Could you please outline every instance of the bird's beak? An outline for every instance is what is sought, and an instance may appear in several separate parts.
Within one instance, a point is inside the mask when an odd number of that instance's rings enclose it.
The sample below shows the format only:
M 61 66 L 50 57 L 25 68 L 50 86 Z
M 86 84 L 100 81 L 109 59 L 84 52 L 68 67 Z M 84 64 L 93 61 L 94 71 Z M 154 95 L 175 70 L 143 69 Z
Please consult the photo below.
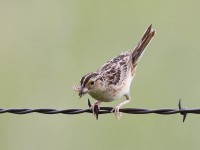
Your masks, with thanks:
M 80 99 L 84 94 L 88 93 L 89 90 L 87 88 L 81 87 L 80 88 L 79 93 Z

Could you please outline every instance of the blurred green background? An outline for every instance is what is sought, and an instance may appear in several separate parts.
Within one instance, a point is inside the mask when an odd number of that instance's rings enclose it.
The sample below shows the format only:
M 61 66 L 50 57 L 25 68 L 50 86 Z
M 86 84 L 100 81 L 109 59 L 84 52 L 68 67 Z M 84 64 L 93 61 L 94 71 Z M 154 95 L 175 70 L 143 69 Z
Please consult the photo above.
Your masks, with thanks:
M 73 1 L 67 0 L 42 0 L 29 1 L 23 0 L 16 1 L 8 0 L 0 0 L 0 103 L 0 108 L 55 108 L 59 109 L 72 108 L 87 108 L 87 99 L 91 97 L 87 95 L 80 99 L 77 94 L 73 91 L 72 86 L 79 83 L 79 79 L 88 72 L 97 70 L 103 63 L 124 51 L 133 49 L 147 27 L 152 24 L 156 30 L 156 34 L 139 63 L 135 79 L 131 87 L 132 101 L 124 107 L 149 108 L 177 108 L 179 98 L 182 98 L 183 106 L 200 108 L 200 79 L 200 53 L 199 46 L 200 25 L 199 8 L 200 2 L 196 0 L 186 1 L 179 0 L 175 1 L 142 1 L 138 0 L 130 1 L 107 1 L 77 0 Z M 47 115 L 34 113 L 25 115 L 0 114 L 0 150 L 29 150 L 94 149 L 98 150 L 107 149 L 119 150 L 124 149 L 151 150 L 160 149 L 164 150 L 173 149 L 179 149 L 186 150 L 199 148 L 200 129 L 199 131 L 200 119 L 198 115 L 188 115 L 186 122 L 182 124 L 182 118 L 179 114 L 166 116 L 160 115 L 130 115 L 124 114 L 120 121 L 116 120 L 113 114 L 101 115 L 97 122 L 92 114 L 68 115 Z M 114 102 L 101 104 L 103 106 L 114 106 L 120 102 L 119 100 Z

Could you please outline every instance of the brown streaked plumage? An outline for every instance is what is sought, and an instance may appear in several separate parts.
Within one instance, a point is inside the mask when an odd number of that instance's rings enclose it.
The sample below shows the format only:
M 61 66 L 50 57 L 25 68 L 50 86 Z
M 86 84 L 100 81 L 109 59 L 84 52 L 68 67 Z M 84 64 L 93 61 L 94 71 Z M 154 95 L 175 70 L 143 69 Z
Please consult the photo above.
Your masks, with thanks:
M 74 87 L 75 90 L 79 92 L 80 97 L 86 93 L 90 94 L 93 98 L 97 100 L 97 102 L 96 103 L 92 105 L 92 110 L 94 109 L 94 105 L 98 105 L 102 102 L 109 102 L 120 98 L 125 95 L 126 99 L 126 100 L 115 107 L 113 109 L 117 118 L 120 118 L 121 114 L 119 111 L 120 107 L 129 102 L 130 100 L 130 96 L 129 91 L 132 80 L 134 77 L 137 65 L 138 60 L 140 59 L 146 47 L 151 40 L 155 33 L 155 30 L 152 29 L 152 25 L 150 25 L 138 43 L 133 51 L 128 51 L 124 53 L 123 53 L 107 62 L 99 69 L 95 72 L 92 72 L 87 74 L 81 78 L 80 82 L 80 86 L 78 86 Z

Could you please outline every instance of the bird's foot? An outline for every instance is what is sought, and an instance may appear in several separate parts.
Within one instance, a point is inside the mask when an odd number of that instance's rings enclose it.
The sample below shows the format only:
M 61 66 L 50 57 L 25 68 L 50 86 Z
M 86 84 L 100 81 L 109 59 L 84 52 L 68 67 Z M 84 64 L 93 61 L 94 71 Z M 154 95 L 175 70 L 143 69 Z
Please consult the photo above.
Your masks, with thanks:
M 95 116 L 97 114 L 95 113 L 97 109 L 100 110 L 99 104 L 98 106 L 95 102 L 94 104 L 92 104 L 90 108 Z
M 118 121 L 122 116 L 122 113 L 119 111 L 120 107 L 121 106 L 116 105 L 118 106 L 116 106 L 110 111 L 113 113 L 115 113 L 115 116 Z
M 98 101 L 96 102 L 93 104 L 92 103 L 90 108 L 97 120 L 98 118 L 98 113 L 100 109 L 99 105 L 100 105 L 101 102 Z

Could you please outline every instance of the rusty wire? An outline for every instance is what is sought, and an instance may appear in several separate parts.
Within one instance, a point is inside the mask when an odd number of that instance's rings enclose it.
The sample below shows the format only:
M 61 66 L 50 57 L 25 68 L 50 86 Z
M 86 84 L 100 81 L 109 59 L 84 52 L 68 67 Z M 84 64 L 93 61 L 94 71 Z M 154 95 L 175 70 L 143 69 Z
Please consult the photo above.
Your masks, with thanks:
M 180 113 L 183 117 L 183 122 L 184 122 L 188 113 L 196 114 L 200 114 L 200 109 L 194 109 L 182 108 L 181 104 L 181 100 L 179 100 L 178 107 L 178 109 L 167 108 L 159 109 L 153 109 L 135 108 L 122 108 L 121 107 L 120 112 L 130 114 L 150 114 L 154 113 L 156 114 L 167 115 Z M 61 110 L 44 108 L 44 109 L 39 108 L 39 109 L 22 108 L 22 109 L 17 108 L 11 109 L 6 109 L 0 108 L 0 114 L 6 113 L 19 114 L 27 114 L 35 112 L 37 113 L 48 114 L 66 114 L 71 115 L 75 114 L 88 113 L 93 113 L 90 108 L 88 109 L 65 109 Z M 99 107 L 95 107 L 94 110 L 94 112 L 97 120 L 99 114 L 106 114 L 111 113 L 112 107 L 100 107 L 100 109 L 97 108 Z M 91 107 L 91 105 L 89 99 L 88 100 L 88 106 Z

